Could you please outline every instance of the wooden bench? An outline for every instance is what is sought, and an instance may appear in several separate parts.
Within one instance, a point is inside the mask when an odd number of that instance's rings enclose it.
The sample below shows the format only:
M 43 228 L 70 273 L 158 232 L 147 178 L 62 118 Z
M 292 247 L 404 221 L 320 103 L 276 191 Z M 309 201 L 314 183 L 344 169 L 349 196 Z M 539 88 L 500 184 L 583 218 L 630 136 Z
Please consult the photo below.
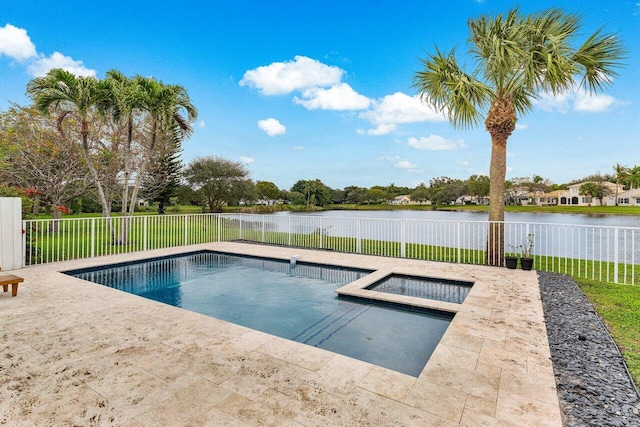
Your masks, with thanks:
M 18 284 L 23 282 L 24 280 L 23 278 L 10 274 L 6 274 L 4 275 L 0 275 L 0 284 L 3 288 L 3 291 L 6 292 L 8 291 L 8 286 L 11 285 L 12 287 L 12 297 L 16 297 L 18 289 Z

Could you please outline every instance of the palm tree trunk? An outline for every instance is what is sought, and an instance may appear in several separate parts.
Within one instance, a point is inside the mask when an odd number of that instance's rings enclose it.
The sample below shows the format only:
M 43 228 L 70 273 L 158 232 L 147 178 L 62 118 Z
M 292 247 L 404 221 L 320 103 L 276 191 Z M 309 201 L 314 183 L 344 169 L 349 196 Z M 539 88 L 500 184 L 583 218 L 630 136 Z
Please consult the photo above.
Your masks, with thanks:
M 487 246 L 487 265 L 502 266 L 504 258 L 504 205 L 505 195 L 504 195 L 506 171 L 506 144 L 492 142 L 492 148 L 490 168 L 490 191 L 489 226 Z
M 131 116 L 130 118 L 129 116 L 128 127 L 127 143 L 126 143 L 124 156 L 123 189 L 122 206 L 121 213 L 123 217 L 126 216 L 128 205 L 127 207 L 127 203 L 129 199 L 128 194 L 129 190 L 130 168 L 130 158 L 132 138 L 133 125 Z
M 490 199 L 489 216 L 489 225 L 486 258 L 487 265 L 500 266 L 504 265 L 504 214 L 507 140 L 515 129 L 516 117 L 515 110 L 509 98 L 499 97 L 494 100 L 487 115 L 485 126 L 491 136 L 492 144 L 492 149 L 490 167 L 490 186 L 489 195 Z
M 115 242 L 115 234 L 111 220 L 110 203 L 108 203 L 101 182 L 90 155 L 88 143 L 88 123 L 83 120 L 81 126 L 82 146 L 86 162 L 94 181 L 102 207 L 102 216 L 105 217 L 108 225 L 112 242 Z
M 132 192 L 130 202 L 129 211 L 129 215 L 133 216 L 135 210 L 135 206 L 137 201 L 137 197 L 142 178 L 151 160 L 155 146 L 157 137 L 157 120 L 154 119 L 152 123 L 151 136 L 151 140 L 149 145 L 144 156 L 142 163 L 137 173 L 135 183 Z
M 121 213 L 122 221 L 120 236 L 117 243 L 123 245 L 127 243 L 130 226 L 130 221 L 127 216 L 129 195 L 130 163 L 132 136 L 133 128 L 132 117 L 129 116 L 127 133 L 127 142 L 125 147 L 124 160 L 123 189 Z
M 96 185 L 97 190 L 98 194 L 102 207 L 102 217 L 110 217 L 110 206 L 108 206 L 101 182 L 94 165 L 90 155 L 88 144 L 88 123 L 84 121 L 82 123 L 82 142 L 83 150 L 86 162 L 92 176 Z

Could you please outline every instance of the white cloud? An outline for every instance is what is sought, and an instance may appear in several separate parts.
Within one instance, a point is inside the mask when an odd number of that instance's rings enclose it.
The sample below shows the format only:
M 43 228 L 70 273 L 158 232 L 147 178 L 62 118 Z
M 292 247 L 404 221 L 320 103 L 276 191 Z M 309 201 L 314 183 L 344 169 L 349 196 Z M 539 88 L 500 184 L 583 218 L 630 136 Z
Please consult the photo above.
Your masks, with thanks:
M 397 124 L 381 124 L 376 127 L 377 128 L 367 129 L 366 134 L 375 136 L 384 135 L 389 133 L 393 131 L 397 128 Z M 366 132 L 364 131 L 360 129 L 358 133 L 364 134 Z
M 292 149 L 294 151 L 302 151 L 304 150 L 304 146 L 298 145 L 297 146 L 293 146 Z
M 448 150 L 453 150 L 466 147 L 466 146 L 462 140 L 449 140 L 437 135 L 431 135 L 428 137 L 422 137 L 418 138 L 412 137 L 408 139 L 407 144 L 412 147 L 421 150 L 437 151 Z
M 245 164 L 251 164 L 255 162 L 255 159 L 250 157 L 242 156 L 240 156 L 240 161 Z
M 264 131 L 268 136 L 273 137 L 287 133 L 286 132 L 286 127 L 280 123 L 277 119 L 271 118 L 266 119 L 257 121 L 258 127 Z
M 10 24 L 6 24 L 4 27 L 0 27 L 0 55 L 5 55 L 15 60 L 20 61 L 36 56 L 36 49 L 25 29 L 16 27 Z
M 593 95 L 589 95 L 585 93 L 579 93 L 576 97 L 574 104 L 574 109 L 577 111 L 598 113 L 596 112 L 602 112 L 607 110 L 616 103 L 616 99 L 608 94 Z
M 68 71 L 78 76 L 96 76 L 96 71 L 92 69 L 85 67 L 82 61 L 76 60 L 57 51 L 50 56 L 37 52 L 36 47 L 28 35 L 26 30 L 21 28 L 16 27 L 8 23 L 4 27 L 0 27 L 0 56 L 5 55 L 26 65 L 28 73 L 35 77 L 45 76 L 51 69 L 60 68 Z
M 371 135 L 382 135 L 390 132 L 394 130 L 398 124 L 407 123 L 415 123 L 428 121 L 437 122 L 446 121 L 447 117 L 440 112 L 436 111 L 421 101 L 419 96 L 410 96 L 400 92 L 383 97 L 382 99 L 374 101 L 370 110 L 360 113 L 359 117 L 368 121 L 376 127 L 366 132 Z
M 534 100 L 534 104 L 544 111 L 551 112 L 558 112 L 565 114 L 571 111 L 597 113 L 606 111 L 616 105 L 623 103 L 612 96 L 605 94 L 590 94 L 584 90 L 574 90 L 576 91 L 566 92 L 556 95 L 549 93 L 540 94 L 539 99 Z
M 358 110 L 368 108 L 371 102 L 368 98 L 356 92 L 347 83 L 338 83 L 327 89 L 316 87 L 305 89 L 302 93 L 302 98 L 294 97 L 294 103 L 299 104 L 310 110 L 318 109 L 329 110 Z
M 43 76 L 47 74 L 49 70 L 56 68 L 60 68 L 70 72 L 78 76 L 96 76 L 96 71 L 85 67 L 82 61 L 73 59 L 58 52 L 54 52 L 51 56 L 47 57 L 41 54 L 38 55 L 38 58 L 27 67 L 30 74 L 35 77 Z
M 554 112 L 567 113 L 570 108 L 570 97 L 569 93 L 565 92 L 557 95 L 553 95 L 552 93 L 546 93 L 540 94 L 539 99 L 534 99 L 533 102 L 540 108 L 545 111 L 550 112 Z
M 266 95 L 277 95 L 290 93 L 297 90 L 303 90 L 313 87 L 326 87 L 334 85 L 340 82 L 344 71 L 337 67 L 324 64 L 316 60 L 303 56 L 295 56 L 293 61 L 277 62 L 246 71 L 239 85 L 254 87 Z
M 408 160 L 400 157 L 396 155 L 397 156 L 382 156 L 378 157 L 378 160 L 382 160 L 392 162 L 394 168 L 399 169 L 405 170 L 410 173 L 423 173 L 424 171 L 418 167 L 418 165 L 412 163 Z
M 397 161 L 394 165 L 394 167 L 398 169 L 415 170 L 418 168 L 418 165 L 412 163 L 406 159 L 404 159 Z
M 457 161 L 456 163 L 462 166 L 469 166 L 470 163 L 467 161 Z
M 405 159 L 399 161 L 394 164 L 394 167 L 401 169 L 413 169 L 417 168 L 417 164 L 413 164 L 409 161 Z
M 198 128 L 204 128 L 206 125 L 205 121 L 203 120 L 199 122 L 198 123 Z
M 516 122 L 516 125 L 515 129 L 518 130 L 524 130 L 528 129 L 528 124 L 522 123 L 520 123 Z

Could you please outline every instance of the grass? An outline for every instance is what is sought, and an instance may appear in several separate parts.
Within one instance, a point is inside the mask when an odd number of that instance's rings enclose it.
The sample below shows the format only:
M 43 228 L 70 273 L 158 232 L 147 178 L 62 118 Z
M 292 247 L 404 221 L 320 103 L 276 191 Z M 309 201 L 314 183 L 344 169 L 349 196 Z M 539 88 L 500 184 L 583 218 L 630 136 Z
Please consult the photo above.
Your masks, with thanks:
M 640 388 L 640 287 L 636 286 L 619 285 L 583 279 L 575 279 L 582 290 L 593 305 L 599 315 L 603 320 L 624 357 L 636 385 Z

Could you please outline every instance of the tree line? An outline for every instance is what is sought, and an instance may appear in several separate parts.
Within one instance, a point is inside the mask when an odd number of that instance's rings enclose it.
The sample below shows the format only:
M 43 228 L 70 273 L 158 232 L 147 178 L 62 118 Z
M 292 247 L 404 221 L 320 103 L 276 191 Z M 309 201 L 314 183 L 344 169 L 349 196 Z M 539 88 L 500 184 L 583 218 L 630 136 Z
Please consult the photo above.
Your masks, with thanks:
M 149 197 L 161 197 L 164 186 L 179 174 L 181 142 L 192 134 L 192 124 L 197 116 L 197 110 L 191 102 L 187 92 L 181 85 L 165 84 L 153 78 L 140 76 L 128 77 L 116 70 L 107 71 L 105 79 L 77 75 L 61 69 L 53 69 L 45 76 L 35 78 L 28 83 L 26 91 L 33 101 L 33 105 L 27 107 L 14 104 L 0 115 L 1 148 L 0 179 L 6 189 L 13 186 L 28 189 L 34 200 L 35 210 L 42 202 L 56 219 L 69 210 L 67 206 L 81 195 L 91 194 L 100 206 L 103 217 L 110 217 L 115 203 L 119 204 L 121 215 L 133 216 L 143 182 Z M 122 227 L 118 237 L 108 220 L 114 242 L 124 244 L 127 240 L 128 226 Z

